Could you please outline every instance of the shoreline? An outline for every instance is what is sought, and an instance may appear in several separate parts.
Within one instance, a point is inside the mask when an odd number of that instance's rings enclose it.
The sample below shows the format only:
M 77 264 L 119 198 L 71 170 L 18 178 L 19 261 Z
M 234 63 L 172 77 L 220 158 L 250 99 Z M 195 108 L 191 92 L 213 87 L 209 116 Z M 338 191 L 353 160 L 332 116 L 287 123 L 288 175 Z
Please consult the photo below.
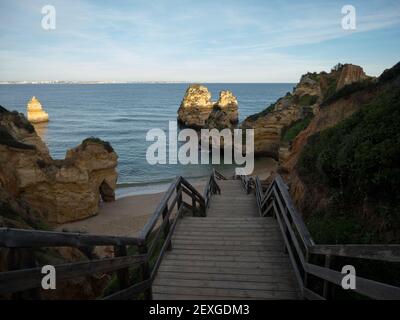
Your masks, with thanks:
M 153 213 L 160 201 L 170 183 L 165 185 L 165 190 L 145 193 L 137 194 L 122 194 L 116 190 L 117 197 L 115 202 L 101 202 L 99 212 L 97 215 L 81 220 L 62 224 L 56 227 L 56 231 L 81 232 L 99 235 L 128 236 L 137 236 L 140 231 Z M 265 179 L 269 176 L 271 172 L 276 172 L 277 166 L 277 162 L 271 158 L 266 158 L 257 163 L 252 175 L 259 175 L 261 179 Z M 191 182 L 197 190 L 202 193 L 207 180 L 206 178 Z M 124 187 L 118 189 L 126 189 Z

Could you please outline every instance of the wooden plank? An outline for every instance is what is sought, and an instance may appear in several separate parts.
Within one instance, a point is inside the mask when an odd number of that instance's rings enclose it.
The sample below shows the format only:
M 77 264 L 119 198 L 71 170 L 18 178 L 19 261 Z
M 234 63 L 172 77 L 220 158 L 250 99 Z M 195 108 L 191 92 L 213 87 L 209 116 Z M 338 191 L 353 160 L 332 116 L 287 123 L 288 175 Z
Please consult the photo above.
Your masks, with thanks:
M 244 299 L 246 298 L 234 298 L 230 297 L 210 296 L 202 296 L 190 294 L 174 294 L 166 293 L 168 294 L 160 293 L 154 293 L 154 300 L 252 300 L 255 298 L 249 299 L 251 298 Z
M 294 255 L 287 237 L 285 233 L 283 223 L 279 214 L 276 214 L 277 220 L 282 233 L 285 245 L 285 247 L 289 255 L 290 261 L 299 286 L 301 292 L 303 289 L 303 280 L 298 266 L 296 261 L 294 257 Z M 277 209 L 274 203 L 274 209 L 277 213 Z
M 159 266 L 159 271 L 165 272 L 188 273 L 222 274 L 245 275 L 269 275 L 277 277 L 284 275 L 288 275 L 293 276 L 293 272 L 292 268 L 275 268 L 271 269 L 263 268 L 248 269 L 240 268 L 232 268 L 234 267 L 228 269 L 224 267 L 192 266 L 194 265 L 167 265 L 163 263 Z
M 223 240 L 225 239 L 218 240 L 210 239 L 210 240 L 205 238 L 201 239 L 197 238 L 196 239 L 184 238 L 175 238 L 174 243 L 186 244 L 215 245 L 221 245 L 240 246 L 244 245 L 249 246 L 261 246 L 265 244 L 264 240 L 259 241 L 251 240 Z M 269 244 L 274 244 L 278 245 L 282 243 L 283 245 L 283 243 L 282 239 L 274 238 L 276 239 L 270 238 L 268 240 Z
M 117 292 L 104 298 L 104 300 L 127 300 L 135 298 L 136 295 L 142 292 L 151 287 L 151 279 L 149 279 L 133 285 L 129 287 L 128 288 Z
M 288 192 L 288 188 L 281 177 L 278 174 L 274 181 L 279 189 L 280 193 L 284 200 L 285 205 L 288 209 L 288 211 L 292 218 L 293 223 L 295 224 L 298 231 L 306 246 L 314 245 L 314 242 L 305 224 L 297 210 L 294 205 Z
M 210 273 L 203 273 L 177 272 L 159 271 L 157 278 L 162 278 L 169 279 L 172 284 L 174 279 L 184 279 L 203 280 L 234 281 L 232 282 L 241 281 L 247 282 L 268 283 L 286 283 L 297 287 L 294 277 L 290 274 L 280 274 L 278 278 L 276 275 L 254 275 L 244 274 Z
M 194 261 L 180 260 L 174 260 L 167 258 L 163 261 L 163 265 L 168 266 L 192 266 L 211 267 L 236 268 L 240 268 L 248 270 L 253 269 L 281 269 L 285 268 L 291 270 L 291 267 L 289 261 L 281 262 L 255 262 L 251 261 L 245 262 L 216 261 L 204 261 L 198 260 Z
M 304 298 L 308 299 L 309 300 L 326 300 L 325 298 L 314 292 L 307 288 L 303 288 L 303 294 Z
M 187 233 L 179 232 L 173 236 L 172 240 L 189 240 L 193 239 L 204 240 L 213 240 L 232 241 L 236 240 L 243 241 L 262 241 L 277 240 L 281 240 L 281 235 L 276 232 L 262 233 L 256 233 L 252 234 L 246 233 L 221 233 L 219 236 L 214 233 L 205 233 L 201 234 L 201 232 L 193 232 Z
M 153 214 L 142 229 L 139 238 L 143 241 L 145 241 L 155 226 L 159 218 L 162 214 L 165 208 L 168 204 L 168 202 L 171 197 L 175 191 L 177 186 L 178 186 L 181 181 L 182 177 L 177 177 L 171 184 L 168 189 L 164 194 Z
M 198 288 L 195 290 L 192 288 L 172 286 L 153 286 L 153 291 L 158 294 L 158 293 L 177 294 L 182 294 L 208 296 L 222 297 L 239 298 L 249 298 L 274 299 L 298 299 L 299 295 L 297 292 L 289 291 L 280 291 L 254 290 L 222 289 L 208 288 Z
M 386 284 L 371 280 L 356 276 L 356 288 L 354 291 L 365 295 L 371 298 L 381 300 L 400 300 L 400 288 Z M 306 271 L 311 274 L 320 278 L 336 284 L 340 286 L 344 275 L 340 272 L 322 267 L 308 263 L 305 266 Z
M 167 236 L 162 247 L 155 263 L 153 267 L 153 269 L 150 276 L 151 279 L 155 279 L 154 278 L 160 265 L 164 255 L 168 246 L 170 246 L 172 235 L 176 227 L 177 223 L 177 222 L 181 216 L 183 211 L 183 207 L 180 207 L 176 217 L 173 222 L 171 226 L 170 231 Z
M 215 245 L 193 244 L 189 244 L 175 243 L 174 242 L 173 247 L 179 249 L 194 249 L 192 250 L 200 249 L 211 249 L 211 248 L 215 250 L 228 250 L 232 249 L 232 246 L 228 245 Z M 272 251 L 276 252 L 280 250 L 282 250 L 282 243 L 278 244 L 280 245 L 274 244 L 264 244 L 260 249 L 260 246 L 242 246 L 241 249 L 245 251 L 252 251 L 257 250 Z
M 131 267 L 143 263 L 145 260 L 145 256 L 141 255 L 137 255 L 135 256 L 128 256 L 115 258 L 111 258 L 64 264 L 54 266 L 56 270 L 57 281 L 89 275 L 97 273 L 106 273 L 127 267 Z M 33 288 L 40 287 L 43 276 L 41 272 L 41 268 L 31 268 L 33 269 L 28 269 L 5 272 L 0 273 L 0 293 L 16 292 Z
M 13 248 L 24 247 L 28 248 L 39 247 L 55 247 L 66 246 L 73 247 L 96 246 L 109 246 L 132 245 L 138 245 L 140 242 L 139 238 L 114 236 L 90 235 L 77 233 L 55 232 L 51 231 L 29 230 L 6 228 L 0 228 L 0 246 L 4 247 Z
M 211 217 L 209 216 L 205 218 L 199 217 L 192 217 L 188 216 L 183 218 L 182 221 L 205 222 L 203 221 L 222 222 L 230 222 L 228 221 L 237 222 L 246 222 L 267 223 L 271 223 L 276 224 L 275 220 L 271 218 L 267 217 L 266 218 L 262 217 L 235 217 L 227 218 L 215 217 Z
M 251 251 L 245 250 L 241 250 L 241 248 L 231 248 L 227 250 L 215 250 L 214 248 L 210 248 L 206 250 L 188 249 L 180 249 L 175 247 L 171 254 L 177 254 L 186 255 L 184 254 L 193 255 L 209 255 L 213 254 L 220 257 L 227 256 L 248 258 L 251 259 L 251 257 L 288 257 L 282 250 L 272 251 L 264 251 L 255 250 Z
M 183 279 L 173 279 L 173 286 L 180 287 L 190 287 L 196 290 L 199 288 L 231 289 L 248 290 L 255 290 L 280 291 L 288 291 L 297 292 L 295 285 L 286 283 L 276 282 L 254 282 L 236 281 L 214 280 Z M 171 283 L 171 279 L 167 278 L 159 277 L 154 281 L 153 286 L 169 286 Z
M 309 248 L 309 252 L 312 254 L 329 255 L 365 259 L 387 261 L 396 262 L 400 262 L 400 245 L 315 245 Z
M 180 254 L 174 252 L 168 255 L 168 259 L 176 260 L 203 261 L 219 261 L 242 262 L 257 262 L 261 263 L 266 262 L 273 262 L 280 263 L 282 262 L 289 263 L 288 257 L 284 255 L 277 256 L 273 256 L 261 257 L 255 256 L 251 257 L 247 256 L 227 256 L 229 255 L 222 256 L 216 255 L 214 256 L 210 254 L 206 255 Z

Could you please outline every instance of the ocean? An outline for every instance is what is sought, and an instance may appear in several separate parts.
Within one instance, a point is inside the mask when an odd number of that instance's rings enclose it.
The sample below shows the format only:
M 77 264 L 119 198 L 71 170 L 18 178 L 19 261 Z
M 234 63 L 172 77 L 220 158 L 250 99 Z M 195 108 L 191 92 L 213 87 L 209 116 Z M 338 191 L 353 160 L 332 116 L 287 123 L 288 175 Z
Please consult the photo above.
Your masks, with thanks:
M 10 110 L 15 110 L 26 114 L 26 105 L 32 96 L 36 96 L 49 116 L 50 121 L 37 127 L 41 136 L 47 144 L 53 158 L 63 159 L 67 150 L 76 146 L 84 139 L 91 136 L 97 137 L 110 142 L 119 156 L 118 170 L 119 174 L 117 195 L 153 193 L 163 191 L 171 180 L 179 174 L 193 181 L 206 177 L 211 172 L 211 165 L 149 165 L 146 160 L 146 151 L 151 142 L 145 140 L 147 131 L 153 128 L 159 128 L 168 131 L 168 122 L 176 120 L 178 108 L 189 84 L 182 83 L 166 84 L 144 84 L 130 83 L 128 84 L 24 84 L 0 85 L 0 105 Z M 294 84 L 251 84 L 205 83 L 216 101 L 221 90 L 231 90 L 238 99 L 240 122 L 250 115 L 261 111 L 293 88 Z M 233 175 L 233 165 L 217 165 L 216 169 Z

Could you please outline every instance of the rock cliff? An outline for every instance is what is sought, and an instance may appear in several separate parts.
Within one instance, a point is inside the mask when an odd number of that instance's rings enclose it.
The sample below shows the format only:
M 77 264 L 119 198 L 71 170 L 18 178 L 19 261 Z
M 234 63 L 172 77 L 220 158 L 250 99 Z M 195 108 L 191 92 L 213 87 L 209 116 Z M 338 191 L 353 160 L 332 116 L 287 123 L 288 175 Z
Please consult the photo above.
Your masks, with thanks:
M 312 117 L 319 112 L 321 103 L 330 96 L 348 84 L 362 80 L 368 79 L 361 67 L 348 64 L 342 65 L 339 64 L 332 69 L 330 73 L 325 72 L 317 73 L 308 73 L 302 76 L 292 93 L 288 93 L 263 111 L 259 113 L 246 118 L 240 127 L 254 129 L 255 137 L 255 151 L 256 155 L 269 156 L 279 160 L 280 147 L 287 148 L 287 145 L 282 145 L 282 137 L 284 133 L 294 125 L 308 117 Z
M 315 227 L 312 222 L 309 229 L 317 239 L 326 243 L 381 243 L 396 243 L 400 240 L 398 213 L 400 200 L 395 191 L 399 188 L 398 162 L 400 158 L 398 122 L 400 117 L 399 111 L 400 81 L 400 63 L 388 70 L 376 79 L 370 79 L 344 86 L 322 104 L 319 111 L 311 121 L 309 125 L 296 136 L 281 162 L 280 172 L 288 183 L 293 200 L 308 221 L 315 221 Z M 346 224 L 348 230 L 332 228 L 336 223 L 338 228 Z
M 38 123 L 47 122 L 49 121 L 49 117 L 47 113 L 42 109 L 42 106 L 38 99 L 34 96 L 33 96 L 31 100 L 28 102 L 27 107 L 27 116 L 28 120 L 32 123 Z
M 50 223 L 62 223 L 85 218 L 97 214 L 101 197 L 105 201 L 114 201 L 114 191 L 116 186 L 117 174 L 116 170 L 117 162 L 117 155 L 109 144 L 99 139 L 91 138 L 85 140 L 77 147 L 68 151 L 65 160 L 53 160 L 49 154 L 47 147 L 37 135 L 33 127 L 22 114 L 15 112 L 10 112 L 1 107 L 0 112 L 0 188 L 4 189 L 10 196 L 20 200 L 25 203 L 33 210 L 37 211 L 44 220 Z
M 185 94 L 178 112 L 178 122 L 182 125 L 196 129 L 207 128 L 229 128 L 238 123 L 238 103 L 236 98 L 231 91 L 227 90 L 221 91 L 217 102 L 213 103 L 211 99 L 211 94 L 205 86 L 195 84 L 197 85 L 190 85 Z

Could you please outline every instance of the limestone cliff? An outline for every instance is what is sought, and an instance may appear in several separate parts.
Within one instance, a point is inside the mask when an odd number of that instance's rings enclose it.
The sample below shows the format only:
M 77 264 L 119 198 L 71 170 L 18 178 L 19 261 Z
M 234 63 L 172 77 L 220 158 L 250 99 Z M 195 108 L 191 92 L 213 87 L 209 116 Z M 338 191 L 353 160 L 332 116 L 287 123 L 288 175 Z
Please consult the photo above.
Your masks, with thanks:
M 218 101 L 214 104 L 211 99 L 211 94 L 205 86 L 199 85 L 191 85 L 187 90 L 180 107 L 178 111 L 178 122 L 184 126 L 197 129 L 204 128 L 229 128 L 238 123 L 238 104 L 237 99 L 230 90 L 224 90 L 220 92 Z
M 114 201 L 114 191 L 116 186 L 117 174 L 116 170 L 117 162 L 117 156 L 110 145 L 106 142 L 93 138 L 86 139 L 77 147 L 68 151 L 65 160 L 53 160 L 49 154 L 47 147 L 37 135 L 33 127 L 22 114 L 15 112 L 10 112 L 1 107 L 0 112 L 0 188 L 4 189 L 9 195 L 26 203 L 31 209 L 37 211 L 48 223 L 62 223 L 85 218 L 97 214 L 101 196 L 104 201 Z
M 33 96 L 31 100 L 28 102 L 27 107 L 27 116 L 28 120 L 32 123 L 36 123 L 47 122 L 49 121 L 49 117 L 47 113 L 43 110 L 42 106 L 38 99 L 34 96 Z
M 400 84 L 400 63 L 385 72 L 378 78 L 356 83 L 341 88 L 332 97 L 322 104 L 320 110 L 305 129 L 299 133 L 292 143 L 286 154 L 280 169 L 289 185 L 291 195 L 296 205 L 305 216 L 317 216 L 318 228 L 325 227 L 324 223 L 331 224 L 335 221 L 353 221 L 348 224 L 355 228 L 346 233 L 340 234 L 333 229 L 329 235 L 320 235 L 321 241 L 367 242 L 371 240 L 386 243 L 400 240 L 398 213 L 399 198 L 396 193 L 398 187 L 399 135 L 398 131 Z M 357 229 L 358 224 L 363 226 Z
M 362 80 L 368 79 L 361 67 L 348 64 L 342 65 L 339 64 L 332 69 L 330 73 L 325 72 L 317 73 L 308 73 L 302 76 L 292 93 L 288 93 L 266 109 L 259 113 L 251 116 L 245 119 L 241 126 L 244 128 L 252 128 L 255 132 L 255 154 L 260 155 L 269 156 L 278 159 L 280 153 L 285 154 L 284 150 L 279 151 L 282 144 L 282 136 L 291 126 L 308 117 L 318 114 L 322 102 L 330 96 L 348 84 Z M 284 144 L 282 148 L 288 148 Z

